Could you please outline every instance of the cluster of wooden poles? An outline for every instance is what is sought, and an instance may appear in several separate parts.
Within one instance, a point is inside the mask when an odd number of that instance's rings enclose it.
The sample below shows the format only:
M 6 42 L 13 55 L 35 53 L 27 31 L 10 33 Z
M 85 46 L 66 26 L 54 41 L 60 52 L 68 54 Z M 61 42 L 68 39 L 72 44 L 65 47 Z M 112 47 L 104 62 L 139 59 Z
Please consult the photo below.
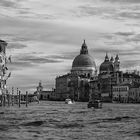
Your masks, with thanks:
M 20 105 L 24 103 L 26 106 L 27 108 L 28 106 L 28 92 L 27 90 L 25 95 L 21 94 L 21 92 L 17 87 L 17 93 L 15 96 L 14 91 L 14 88 L 12 88 L 12 94 L 7 93 L 9 94 L 2 94 L 1 97 L 1 106 L 5 107 L 6 106 L 8 105 L 10 108 L 11 105 L 14 106 L 14 104 L 16 104 L 20 107 L 19 108 L 22 106 Z M 24 97 L 24 100 L 21 100 L 21 97 Z M 15 98 L 16 96 L 16 102 L 15 102 Z

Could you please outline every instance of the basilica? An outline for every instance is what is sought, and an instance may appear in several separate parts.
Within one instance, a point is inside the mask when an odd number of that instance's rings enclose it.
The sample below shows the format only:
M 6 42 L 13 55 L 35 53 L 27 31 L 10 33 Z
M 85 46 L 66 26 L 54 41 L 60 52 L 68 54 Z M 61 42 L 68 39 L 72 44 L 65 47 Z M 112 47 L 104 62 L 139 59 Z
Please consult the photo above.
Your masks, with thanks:
M 66 98 L 70 98 L 76 101 L 89 101 L 93 94 L 97 93 L 96 98 L 99 98 L 106 102 L 112 102 L 113 98 L 115 97 L 114 92 L 115 86 L 129 86 L 134 87 L 134 85 L 140 85 L 140 78 L 139 74 L 134 72 L 130 73 L 126 72 L 125 73 L 120 70 L 120 60 L 118 54 L 113 59 L 113 55 L 110 59 L 107 53 L 106 53 L 104 61 L 101 64 L 98 71 L 95 61 L 90 54 L 89 54 L 87 45 L 86 44 L 85 39 L 80 50 L 80 54 L 75 57 L 72 63 L 72 67 L 69 73 L 66 74 L 61 76 L 56 77 L 55 90 L 52 94 L 51 97 L 52 100 L 65 100 Z
M 56 85 L 54 95 L 52 98 L 56 100 L 65 100 L 66 98 L 70 98 L 76 101 L 88 101 L 89 97 L 89 83 L 91 79 L 93 79 L 97 78 L 97 70 L 95 62 L 91 55 L 89 54 L 87 46 L 85 40 L 84 41 L 81 47 L 80 54 L 75 57 L 73 61 L 71 71 L 68 73 L 64 75 L 56 77 Z

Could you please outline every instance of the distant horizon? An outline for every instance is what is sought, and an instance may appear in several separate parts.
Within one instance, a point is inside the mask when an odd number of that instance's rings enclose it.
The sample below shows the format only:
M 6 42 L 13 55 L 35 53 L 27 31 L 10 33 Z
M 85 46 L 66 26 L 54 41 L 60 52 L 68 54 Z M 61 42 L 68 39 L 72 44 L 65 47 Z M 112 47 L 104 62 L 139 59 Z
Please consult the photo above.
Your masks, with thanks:
M 11 76 L 7 82 L 8 88 L 14 87 L 19 88 L 24 92 L 27 90 L 31 92 L 35 90 L 38 83 L 41 79 L 44 88 L 49 89 L 54 88 L 56 76 L 62 75 L 68 73 L 71 68 L 73 59 L 78 55 L 84 38 L 88 47 L 89 53 L 93 58 L 98 68 L 103 61 L 104 61 L 105 53 L 108 52 L 109 57 L 119 54 L 122 70 L 140 70 L 140 25 L 139 27 L 140 19 L 140 0 L 93 0 L 95 1 L 89 0 L 85 1 L 81 0 L 60 0 L 59 4 L 56 0 L 35 0 L 37 1 L 29 0 L 0 0 L 0 39 L 4 40 L 8 43 L 7 50 L 7 56 L 12 55 L 12 63 L 8 65 Z

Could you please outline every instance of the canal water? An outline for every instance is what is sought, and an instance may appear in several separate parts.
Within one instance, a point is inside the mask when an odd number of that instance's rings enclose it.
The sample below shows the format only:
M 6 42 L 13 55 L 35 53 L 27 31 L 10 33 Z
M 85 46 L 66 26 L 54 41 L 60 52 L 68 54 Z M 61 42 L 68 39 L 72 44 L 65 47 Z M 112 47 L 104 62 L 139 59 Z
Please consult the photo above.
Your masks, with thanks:
M 140 104 L 103 104 L 103 109 L 95 109 L 97 110 L 87 108 L 87 103 L 78 102 L 74 104 L 70 105 L 63 103 L 65 102 L 44 101 L 39 103 L 41 104 L 35 103 L 31 103 L 27 109 L 23 104 L 20 109 L 16 105 L 13 107 L 6 107 L 0 108 L 0 140 L 140 140 Z

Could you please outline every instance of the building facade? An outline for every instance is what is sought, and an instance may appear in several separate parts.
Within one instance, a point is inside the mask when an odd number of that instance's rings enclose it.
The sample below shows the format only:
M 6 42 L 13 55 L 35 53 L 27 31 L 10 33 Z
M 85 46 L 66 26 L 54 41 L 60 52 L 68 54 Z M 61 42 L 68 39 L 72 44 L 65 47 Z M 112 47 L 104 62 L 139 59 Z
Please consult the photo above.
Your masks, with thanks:
M 91 56 L 89 55 L 88 48 L 84 39 L 84 41 L 81 47 L 80 54 L 75 57 L 72 63 L 72 67 L 70 73 L 62 76 L 57 77 L 56 80 L 56 86 L 55 95 L 58 99 L 59 100 L 65 100 L 66 98 L 70 98 L 76 101 L 88 101 L 89 99 L 89 85 L 90 79 L 91 79 L 97 75 L 97 71 L 95 62 Z
M 55 86 L 56 84 L 55 94 L 56 92 L 55 96 L 56 95 L 55 99 L 58 100 L 65 100 L 66 98 L 70 98 L 71 96 L 70 89 L 68 85 L 69 85 L 70 79 L 70 74 L 65 74 L 67 75 L 63 75 L 55 78 L 57 79 L 54 81 L 56 81 Z
M 140 87 L 136 88 L 131 88 L 129 91 L 129 96 L 128 94 L 129 98 L 128 102 L 131 103 L 140 103 Z
M 0 94 L 3 95 L 1 94 L 6 94 L 7 92 L 7 87 L 6 82 L 9 77 L 10 77 L 11 73 L 12 72 L 8 72 L 8 69 L 7 64 L 10 59 L 11 61 L 11 57 L 10 56 L 7 60 L 6 52 L 7 42 L 6 42 L 2 40 L 0 40 Z
M 90 78 L 85 75 L 73 75 L 72 73 L 71 78 L 69 84 L 70 90 L 71 96 L 72 94 L 72 99 L 76 101 L 88 101 L 89 99 L 89 86 Z
M 99 71 L 97 75 L 97 70 L 95 62 L 93 58 L 89 55 L 88 48 L 85 42 L 86 41 L 84 41 L 81 47 L 80 54 L 75 57 L 72 63 L 72 67 L 70 73 L 56 78 L 56 88 L 54 94 L 56 100 L 65 100 L 66 98 L 70 98 L 75 100 L 76 101 L 88 101 L 90 97 L 95 97 L 95 95 L 98 99 L 99 97 L 105 102 L 111 102 L 114 100 L 116 100 L 120 102 L 128 102 L 129 100 L 129 92 L 131 88 L 139 88 L 140 86 L 140 78 L 139 73 L 135 71 L 130 73 L 121 71 L 120 68 L 120 60 L 118 54 L 117 54 L 114 59 L 113 57 L 109 58 L 107 53 L 104 60 L 99 67 Z M 98 90 L 97 87 L 97 82 L 98 84 Z M 98 92 L 98 96 L 96 95 Z
M 131 85 L 127 84 L 122 85 L 124 84 L 120 85 L 117 85 L 113 86 L 112 93 L 113 91 L 113 98 L 112 96 L 113 101 L 121 103 L 128 103 L 129 99 L 129 92 L 130 86 Z
M 43 89 L 43 87 L 41 82 L 41 80 L 36 88 L 36 92 L 35 90 L 34 95 L 36 95 L 37 96 L 39 100 L 50 100 L 51 98 L 52 92 L 54 91 L 48 90 L 48 91 Z M 32 96 L 32 95 L 31 94 L 31 96 Z
M 99 71 L 98 77 L 100 85 L 100 91 L 102 95 L 102 100 L 106 102 L 111 102 L 112 100 L 113 93 L 112 92 L 112 87 L 121 83 L 122 83 L 123 79 L 122 80 L 123 76 L 123 72 L 121 71 L 120 70 L 120 62 L 119 57 L 117 54 L 114 61 L 114 58 L 112 57 L 109 59 L 108 55 L 106 54 L 104 61 L 100 66 Z
M 137 91 L 140 86 L 140 77 L 139 72 L 135 70 L 133 71 L 122 72 L 120 69 L 120 62 L 119 57 L 117 54 L 114 61 L 113 57 L 110 58 L 110 60 L 107 54 L 106 54 L 104 62 L 100 65 L 99 73 L 98 77 L 100 85 L 100 91 L 102 96 L 102 100 L 106 102 L 111 102 L 114 100 L 120 102 L 125 102 L 123 103 L 129 102 L 129 97 L 129 93 L 133 88 L 137 88 L 138 89 L 133 91 L 136 93 L 133 94 L 137 94 L 137 92 Z
M 0 104 L 1 106 L 5 106 L 6 100 L 10 98 L 9 93 L 7 87 L 7 81 L 10 76 L 11 76 L 11 72 L 9 72 L 7 65 L 8 62 L 11 62 L 11 56 L 9 57 L 6 56 L 6 52 L 7 42 L 3 41 L 5 40 L 0 40 L 0 98 L 1 102 Z

